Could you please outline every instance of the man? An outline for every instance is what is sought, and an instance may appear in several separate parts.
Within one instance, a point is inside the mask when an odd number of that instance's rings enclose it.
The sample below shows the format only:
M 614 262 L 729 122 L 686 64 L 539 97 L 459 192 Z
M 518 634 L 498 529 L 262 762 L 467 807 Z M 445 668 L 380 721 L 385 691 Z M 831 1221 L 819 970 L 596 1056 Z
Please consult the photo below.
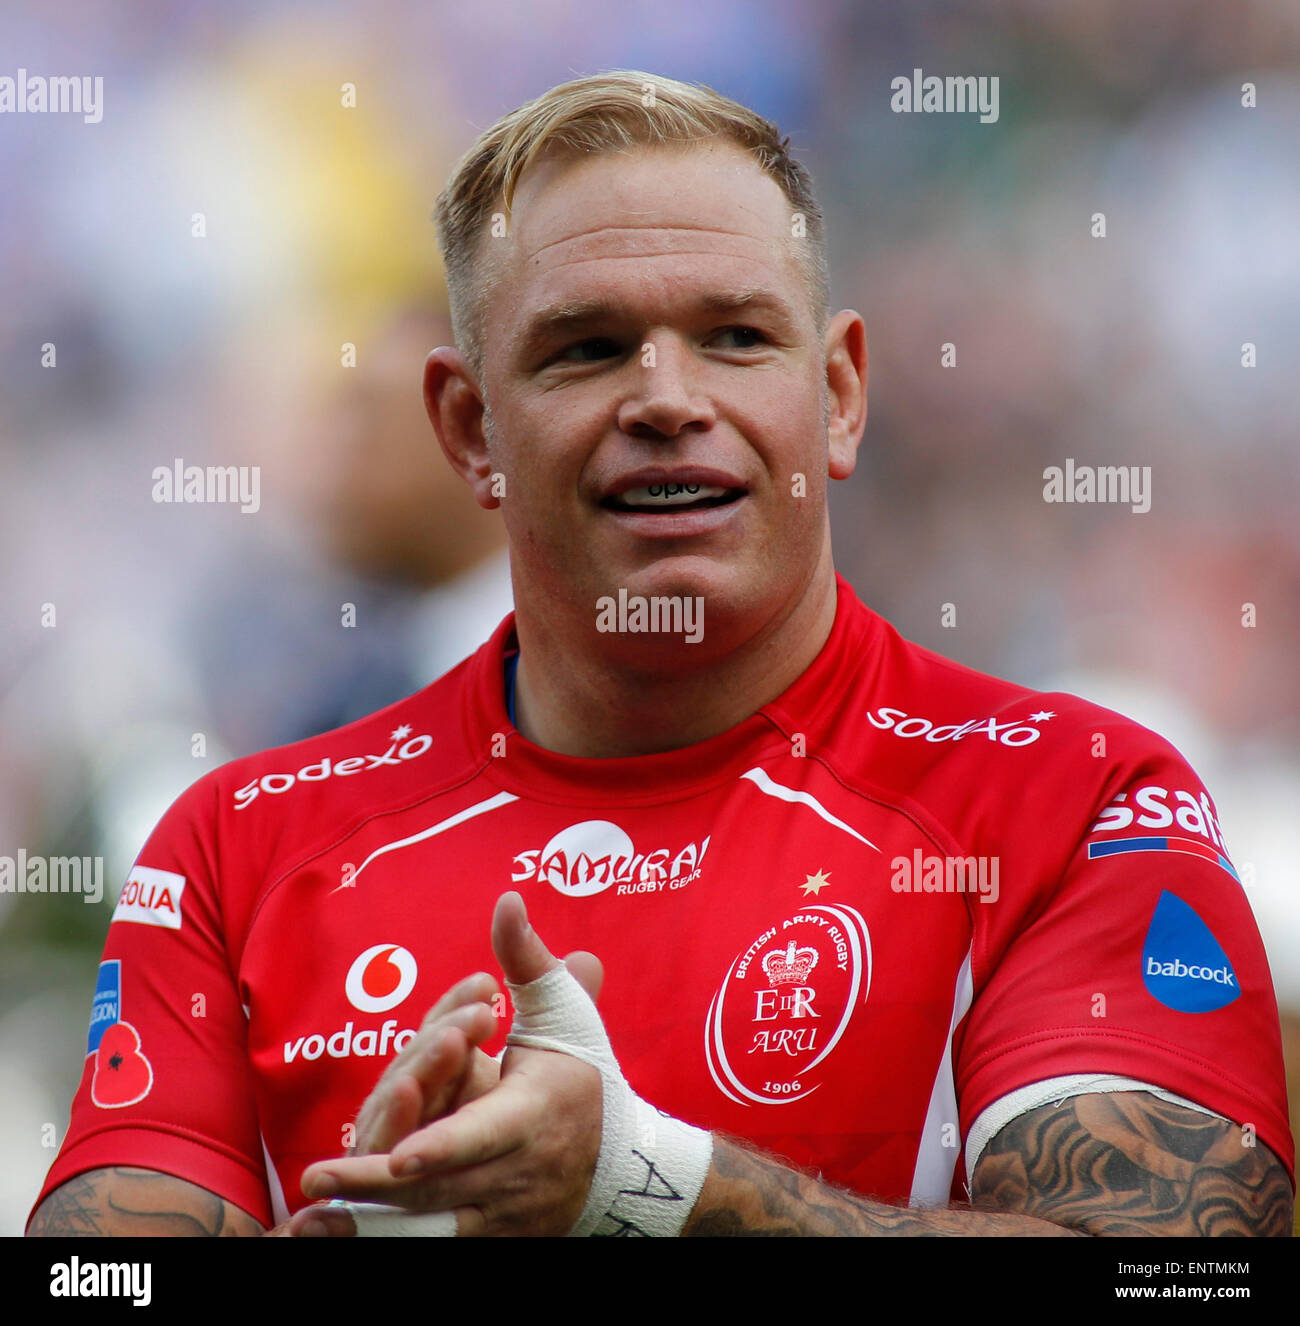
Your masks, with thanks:
M 344 729 L 219 769 L 181 797 L 145 847 L 111 927 L 72 1126 L 33 1221 L 34 1231 L 252 1232 L 292 1215 L 289 1233 L 800 1233 L 925 1234 L 1286 1233 L 1294 1191 L 1275 1005 L 1264 955 L 1207 793 L 1170 745 L 1107 710 L 975 674 L 904 642 L 833 573 L 826 480 L 850 475 L 865 421 L 866 341 L 856 312 L 827 317 L 819 215 L 806 178 L 770 124 L 709 91 L 627 72 L 558 87 L 488 130 L 462 162 L 438 205 L 458 344 L 429 356 L 425 399 L 442 447 L 483 506 L 503 511 L 518 609 L 474 656 L 419 694 Z M 582 945 L 605 963 L 600 1013 L 550 951 Z M 496 956 L 512 993 L 510 1049 L 496 1068 L 508 1002 L 483 968 Z M 572 974 L 594 993 L 596 964 L 575 956 Z

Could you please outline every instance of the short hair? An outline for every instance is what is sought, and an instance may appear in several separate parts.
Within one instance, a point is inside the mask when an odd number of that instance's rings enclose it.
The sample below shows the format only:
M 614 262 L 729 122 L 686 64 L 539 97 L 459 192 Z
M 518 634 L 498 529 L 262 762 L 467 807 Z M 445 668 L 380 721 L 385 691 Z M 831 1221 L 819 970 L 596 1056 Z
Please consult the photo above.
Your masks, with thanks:
M 476 372 L 481 375 L 483 359 L 484 274 L 480 270 L 481 245 L 494 213 L 509 213 L 520 177 L 545 149 L 555 147 L 577 153 L 620 151 L 639 146 L 683 145 L 721 139 L 748 150 L 762 170 L 778 184 L 803 223 L 799 255 L 818 332 L 824 331 L 828 314 L 828 282 L 823 219 L 808 170 L 789 153 L 790 142 L 772 122 L 704 85 L 686 83 L 636 70 L 616 70 L 565 82 L 511 112 L 482 133 L 458 163 L 436 202 L 435 219 L 443 255 L 454 337 Z

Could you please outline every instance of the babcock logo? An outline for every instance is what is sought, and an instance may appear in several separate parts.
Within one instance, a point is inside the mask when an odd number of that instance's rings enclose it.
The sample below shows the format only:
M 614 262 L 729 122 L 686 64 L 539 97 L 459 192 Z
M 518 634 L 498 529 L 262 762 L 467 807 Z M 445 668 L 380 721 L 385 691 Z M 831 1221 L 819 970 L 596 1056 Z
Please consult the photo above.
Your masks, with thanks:
M 1176 1011 L 1191 1013 L 1209 1012 L 1225 1007 L 1239 997 L 1240 991 L 1232 965 L 1209 929 L 1191 906 L 1169 891 L 1163 891 L 1153 914 L 1142 953 L 1142 977 L 1148 992 L 1161 1004 Z

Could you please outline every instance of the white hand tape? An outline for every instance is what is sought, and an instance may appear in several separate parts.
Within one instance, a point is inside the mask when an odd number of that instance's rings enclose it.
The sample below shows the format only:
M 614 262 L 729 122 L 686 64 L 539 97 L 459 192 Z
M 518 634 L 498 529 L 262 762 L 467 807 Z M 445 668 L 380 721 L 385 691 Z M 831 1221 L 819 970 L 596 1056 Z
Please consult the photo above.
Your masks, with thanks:
M 600 1151 L 586 1206 L 571 1234 L 575 1236 L 612 1235 L 678 1236 L 697 1201 L 712 1159 L 712 1135 L 661 1112 L 637 1096 L 628 1085 L 613 1054 L 596 1006 L 564 965 L 523 986 L 507 982 L 516 1010 L 507 1045 L 566 1053 L 599 1070 L 602 1084 L 602 1133 Z
M 402 1207 L 368 1203 L 356 1203 L 341 1199 L 333 1199 L 328 1205 L 348 1210 L 354 1220 L 357 1237 L 455 1237 L 458 1229 L 457 1220 L 453 1212 L 416 1213 Z

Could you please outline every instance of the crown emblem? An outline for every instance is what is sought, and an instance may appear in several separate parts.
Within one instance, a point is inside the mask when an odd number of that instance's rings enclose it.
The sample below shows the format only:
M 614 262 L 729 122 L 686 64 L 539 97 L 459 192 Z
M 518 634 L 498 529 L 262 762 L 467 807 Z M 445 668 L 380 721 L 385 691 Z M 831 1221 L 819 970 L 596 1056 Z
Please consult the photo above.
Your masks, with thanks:
M 819 955 L 813 947 L 797 948 L 792 940 L 785 949 L 773 949 L 762 957 L 761 966 L 771 986 L 789 983 L 803 984 L 818 963 Z

